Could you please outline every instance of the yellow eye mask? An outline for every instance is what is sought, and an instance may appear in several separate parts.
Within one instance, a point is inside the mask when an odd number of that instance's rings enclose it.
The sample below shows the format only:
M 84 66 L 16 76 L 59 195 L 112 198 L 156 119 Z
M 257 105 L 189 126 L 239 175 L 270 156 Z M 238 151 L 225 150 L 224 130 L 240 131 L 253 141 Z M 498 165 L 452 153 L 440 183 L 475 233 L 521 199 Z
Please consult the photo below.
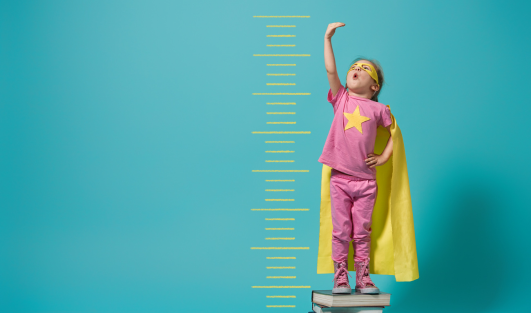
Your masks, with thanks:
M 369 74 L 375 81 L 378 85 L 379 87 L 378 77 L 377 73 L 373 66 L 371 64 L 365 63 L 354 63 L 351 67 L 347 73 L 347 76 L 349 72 L 355 69 L 356 65 L 358 66 Z M 365 68 L 364 68 L 364 65 L 368 66 L 371 69 L 369 70 Z

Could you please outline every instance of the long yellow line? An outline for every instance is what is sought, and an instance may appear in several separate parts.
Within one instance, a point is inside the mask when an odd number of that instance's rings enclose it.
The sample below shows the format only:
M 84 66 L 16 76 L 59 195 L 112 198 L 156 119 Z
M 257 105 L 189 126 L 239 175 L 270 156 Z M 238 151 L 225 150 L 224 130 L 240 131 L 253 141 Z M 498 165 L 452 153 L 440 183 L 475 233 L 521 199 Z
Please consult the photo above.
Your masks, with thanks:
M 265 162 L 270 163 L 292 163 L 295 161 L 293 160 L 265 160 Z
M 296 66 L 296 64 L 267 64 L 267 66 Z
M 251 133 L 256 134 L 309 134 L 312 132 L 308 131 L 254 131 Z
M 273 56 L 278 57 L 276 56 L 283 57 L 309 57 L 312 55 L 308 54 L 253 54 L 253 56 Z
M 254 95 L 311 95 L 311 93 L 251 93 Z
M 296 298 L 296 296 L 265 296 L 268 298 Z
M 292 266 L 294 267 L 266 267 L 266 269 L 296 269 L 296 267 Z
M 282 202 L 289 201 L 294 201 L 294 199 L 265 199 L 265 201 L 270 201 L 268 202 L 275 201 L 284 201 Z
M 309 172 L 309 170 L 252 170 L 252 172 Z
M 309 250 L 309 247 L 251 247 L 252 250 Z
M 297 45 L 265 45 L 268 47 L 294 47 Z
M 268 276 L 265 278 L 270 279 L 296 279 L 296 276 Z
M 266 83 L 267 86 L 293 86 L 297 84 L 294 83 Z
M 296 208 L 292 209 L 288 208 L 275 208 L 277 209 L 269 208 L 253 208 L 252 211 L 309 211 L 309 209 L 305 208 Z
M 266 112 L 266 114 L 291 114 L 293 115 L 297 113 L 295 112 Z
M 293 237 L 280 237 L 276 238 L 268 237 L 264 239 L 267 240 L 295 240 L 295 238 Z
M 269 153 L 294 153 L 294 151 L 284 150 L 286 151 L 280 150 L 282 151 L 268 151 L 270 150 L 264 152 Z
M 296 259 L 296 257 L 266 257 L 266 259 Z
M 277 191 L 275 192 L 282 191 L 296 191 L 293 189 L 267 189 L 264 191 Z
M 267 105 L 296 105 L 296 103 L 294 102 L 283 103 L 279 102 L 266 102 Z
M 252 286 L 252 288 L 311 288 L 311 286 Z
M 294 74 L 290 73 L 269 73 L 265 75 L 268 76 L 296 76 L 296 74 L 292 73 Z
M 266 37 L 296 37 L 296 35 L 266 35 Z
M 310 16 L 253 16 L 253 18 L 310 18 Z
M 265 230 L 294 230 L 294 228 L 265 228 Z
M 296 25 L 268 25 L 265 27 L 279 27 L 283 28 L 288 27 L 296 27 Z
M 266 305 L 267 308 L 294 308 L 297 306 L 293 305 Z
M 287 220 L 296 220 L 293 218 L 265 218 L 265 220 L 284 220 L 282 221 Z
M 266 124 L 296 124 L 296 122 L 266 122 Z

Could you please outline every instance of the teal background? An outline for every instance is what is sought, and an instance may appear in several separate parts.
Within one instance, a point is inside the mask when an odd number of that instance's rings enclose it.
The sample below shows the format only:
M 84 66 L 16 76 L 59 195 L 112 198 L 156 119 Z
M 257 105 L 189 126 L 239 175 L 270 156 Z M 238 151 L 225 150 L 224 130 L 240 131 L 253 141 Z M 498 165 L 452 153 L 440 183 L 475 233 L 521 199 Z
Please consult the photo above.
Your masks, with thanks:
M 274 291 L 250 287 L 269 285 L 304 285 L 316 289 L 331 289 L 332 275 L 316 275 L 319 218 L 320 156 L 332 119 L 332 109 L 325 99 L 328 85 L 323 64 L 323 36 L 328 23 L 339 21 L 346 23 L 332 39 L 341 78 L 352 60 L 360 54 L 381 61 L 387 82 L 379 101 L 391 106 L 405 140 L 415 224 L 420 280 L 396 283 L 393 276 L 371 275 L 381 290 L 392 294 L 391 307 L 384 312 L 509 312 L 528 311 L 526 298 L 530 276 L 529 219 L 529 102 L 530 5 L 526 2 L 478 1 L 195 1 L 0 1 L 0 312 L 309 312 L 310 288 Z M 252 92 L 284 92 L 310 92 L 311 96 L 297 97 L 296 116 L 267 116 L 273 109 L 264 102 L 295 99 L 253 96 Z M 296 178 L 293 203 L 273 204 L 264 202 L 271 184 L 263 179 Z M 265 144 L 263 140 L 295 140 L 292 164 L 267 164 L 265 150 L 287 147 Z M 295 227 L 293 243 L 267 243 L 265 227 L 287 227 Z M 297 73 L 295 77 L 266 77 L 266 63 L 298 63 L 294 69 L 274 69 Z M 286 283 L 264 278 L 274 273 L 265 266 L 293 266 L 297 268 L 278 275 L 297 275 Z M 254 247 L 286 245 L 311 248 L 291 253 L 250 250 Z M 251 135 L 251 131 L 292 130 L 312 131 L 310 135 Z M 283 174 L 253 173 L 254 169 L 308 169 L 308 173 Z M 271 207 L 309 208 L 308 212 L 255 212 L 250 209 Z M 308 53 L 308 58 L 252 57 L 257 53 Z M 253 15 L 310 15 L 309 19 L 257 19 Z M 266 260 L 266 256 L 296 255 L 296 261 Z M 296 125 L 265 125 L 270 120 L 296 120 Z M 265 222 L 266 217 L 294 217 L 294 222 Z M 295 294 L 297 299 L 267 299 L 269 294 Z M 267 29 L 270 24 L 295 24 L 295 29 Z M 267 34 L 296 33 L 296 38 L 266 38 Z M 266 44 L 297 44 L 295 48 L 266 48 Z M 266 86 L 266 82 L 295 82 L 297 86 Z M 265 305 L 295 305 L 295 308 L 269 308 Z

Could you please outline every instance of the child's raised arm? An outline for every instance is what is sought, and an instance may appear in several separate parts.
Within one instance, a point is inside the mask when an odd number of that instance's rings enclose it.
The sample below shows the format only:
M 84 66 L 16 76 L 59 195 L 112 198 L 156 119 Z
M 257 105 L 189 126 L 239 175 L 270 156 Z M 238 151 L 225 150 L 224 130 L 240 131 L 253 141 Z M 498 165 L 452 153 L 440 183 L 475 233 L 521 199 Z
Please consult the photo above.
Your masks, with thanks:
M 325 66 L 327 73 L 328 79 L 332 94 L 332 97 L 336 95 L 341 85 L 341 82 L 338 76 L 336 66 L 335 59 L 331 43 L 331 39 L 335 32 L 336 28 L 345 26 L 344 23 L 337 22 L 329 24 L 325 34 L 324 53 L 325 62 Z

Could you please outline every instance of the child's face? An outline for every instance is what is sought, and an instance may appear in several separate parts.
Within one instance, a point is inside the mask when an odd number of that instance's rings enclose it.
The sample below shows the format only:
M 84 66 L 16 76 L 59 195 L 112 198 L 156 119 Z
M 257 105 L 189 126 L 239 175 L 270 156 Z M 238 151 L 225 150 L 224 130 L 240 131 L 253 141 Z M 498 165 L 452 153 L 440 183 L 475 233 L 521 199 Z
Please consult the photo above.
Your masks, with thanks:
M 349 90 L 355 93 L 360 94 L 364 94 L 368 93 L 372 95 L 375 91 L 379 89 L 378 85 L 372 77 L 366 71 L 362 69 L 357 65 L 352 65 L 351 68 L 352 70 L 348 72 L 347 77 L 347 86 Z M 366 60 L 360 60 L 355 63 L 368 63 L 374 66 L 374 64 Z M 361 65 L 367 70 L 371 71 L 370 67 L 366 65 Z

